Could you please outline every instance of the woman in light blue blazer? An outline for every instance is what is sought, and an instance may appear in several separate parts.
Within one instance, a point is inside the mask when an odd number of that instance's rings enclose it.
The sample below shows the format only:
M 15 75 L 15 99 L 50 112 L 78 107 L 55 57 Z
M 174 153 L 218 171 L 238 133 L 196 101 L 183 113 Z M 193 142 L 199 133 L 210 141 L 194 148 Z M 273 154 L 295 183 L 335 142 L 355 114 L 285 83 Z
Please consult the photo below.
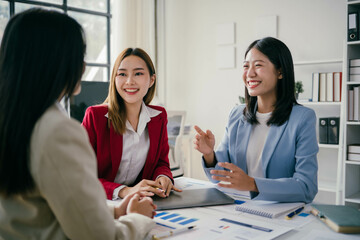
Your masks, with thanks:
M 295 99 L 294 90 L 295 81 L 293 63 L 291 53 L 284 43 L 274 38 L 268 37 L 253 42 L 247 49 L 243 66 L 243 80 L 246 86 L 245 95 L 246 104 L 237 106 L 231 111 L 223 140 L 214 153 L 215 138 L 209 129 L 205 132 L 195 125 L 197 133 L 195 141 L 195 148 L 203 154 L 203 167 L 208 178 L 214 182 L 222 181 L 226 183 L 217 183 L 222 187 L 246 191 L 250 191 L 251 198 L 258 200 L 267 200 L 283 202 L 312 202 L 318 190 L 317 183 L 317 159 L 318 147 L 315 130 L 316 126 L 316 117 L 314 111 L 298 104 Z

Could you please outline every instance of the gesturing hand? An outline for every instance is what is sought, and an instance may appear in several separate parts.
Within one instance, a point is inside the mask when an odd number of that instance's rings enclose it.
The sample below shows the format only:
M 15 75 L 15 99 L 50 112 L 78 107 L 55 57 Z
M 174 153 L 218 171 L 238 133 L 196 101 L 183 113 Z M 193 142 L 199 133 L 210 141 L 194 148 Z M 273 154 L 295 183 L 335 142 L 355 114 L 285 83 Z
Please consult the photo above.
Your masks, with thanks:
M 194 148 L 203 154 L 203 156 L 205 160 L 205 165 L 208 167 L 214 167 L 216 163 L 215 158 L 214 152 L 215 138 L 211 131 L 207 129 L 206 133 L 199 128 L 198 126 L 194 126 L 194 128 L 197 132 L 198 133 L 195 137 L 194 144 L 195 144 Z
M 204 155 L 208 155 L 213 153 L 213 151 L 215 143 L 215 138 L 211 131 L 209 130 L 206 131 L 206 133 L 199 128 L 199 127 L 195 125 L 194 128 L 197 132 L 196 136 L 195 137 L 194 144 L 196 145 L 193 147 Z
M 258 191 L 254 178 L 251 177 L 246 174 L 242 169 L 231 163 L 223 162 L 219 162 L 218 164 L 219 166 L 229 170 L 231 171 L 221 170 L 211 170 L 210 173 L 215 175 L 211 177 L 215 180 L 226 182 L 228 184 L 218 183 L 218 186 L 226 188 L 233 188 L 238 190 L 247 191 L 253 191 L 258 192 Z

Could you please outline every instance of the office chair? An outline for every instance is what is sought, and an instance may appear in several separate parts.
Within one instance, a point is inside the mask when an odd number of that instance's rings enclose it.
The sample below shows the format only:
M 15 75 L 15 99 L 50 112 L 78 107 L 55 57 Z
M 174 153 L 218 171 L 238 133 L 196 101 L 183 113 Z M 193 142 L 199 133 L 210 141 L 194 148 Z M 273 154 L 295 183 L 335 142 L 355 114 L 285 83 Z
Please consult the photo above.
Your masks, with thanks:
M 170 169 L 172 173 L 174 178 L 179 177 L 184 175 L 184 154 L 182 150 L 182 140 L 184 132 L 184 128 L 186 112 L 184 111 L 167 111 L 168 119 L 167 129 L 168 133 L 168 140 L 170 149 L 169 150 L 169 155 Z

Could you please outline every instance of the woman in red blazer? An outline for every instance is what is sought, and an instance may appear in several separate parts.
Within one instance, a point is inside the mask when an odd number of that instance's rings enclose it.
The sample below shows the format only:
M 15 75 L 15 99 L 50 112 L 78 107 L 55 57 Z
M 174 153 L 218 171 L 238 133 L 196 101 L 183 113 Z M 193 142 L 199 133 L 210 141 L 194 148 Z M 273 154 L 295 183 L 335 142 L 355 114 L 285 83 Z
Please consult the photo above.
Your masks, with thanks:
M 157 195 L 163 197 L 169 196 L 170 190 L 181 191 L 173 186 L 173 180 L 168 157 L 169 149 L 167 133 L 167 114 L 163 107 L 149 105 L 155 94 L 156 78 L 154 66 L 150 58 L 146 52 L 138 48 L 126 48 L 117 58 L 112 72 L 107 99 L 102 105 L 92 106 L 87 109 L 82 124 L 88 132 L 90 142 L 97 156 L 98 168 L 98 176 L 106 192 L 108 199 L 122 198 L 131 193 L 140 192 L 148 196 Z

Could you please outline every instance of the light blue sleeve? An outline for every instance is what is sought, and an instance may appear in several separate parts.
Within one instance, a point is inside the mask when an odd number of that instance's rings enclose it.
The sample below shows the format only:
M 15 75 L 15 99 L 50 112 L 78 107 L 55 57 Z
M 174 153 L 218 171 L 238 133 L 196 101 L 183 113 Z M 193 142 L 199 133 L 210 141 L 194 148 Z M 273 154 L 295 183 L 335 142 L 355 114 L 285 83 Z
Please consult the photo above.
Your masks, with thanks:
M 243 113 L 242 112 L 243 107 L 235 106 L 231 111 L 229 115 L 229 118 L 228 123 L 225 129 L 225 132 L 222 140 L 217 148 L 215 152 L 215 161 L 218 162 L 230 162 L 229 144 L 231 131 L 233 123 L 234 123 L 235 119 L 238 119 L 238 115 Z M 224 168 L 220 167 L 216 164 L 215 167 L 209 167 L 211 168 L 206 167 L 204 157 L 202 157 L 202 165 L 206 175 L 209 180 L 215 183 L 220 181 L 217 181 L 211 178 L 212 174 L 210 174 L 210 171 L 215 169 L 218 170 L 224 170 Z

